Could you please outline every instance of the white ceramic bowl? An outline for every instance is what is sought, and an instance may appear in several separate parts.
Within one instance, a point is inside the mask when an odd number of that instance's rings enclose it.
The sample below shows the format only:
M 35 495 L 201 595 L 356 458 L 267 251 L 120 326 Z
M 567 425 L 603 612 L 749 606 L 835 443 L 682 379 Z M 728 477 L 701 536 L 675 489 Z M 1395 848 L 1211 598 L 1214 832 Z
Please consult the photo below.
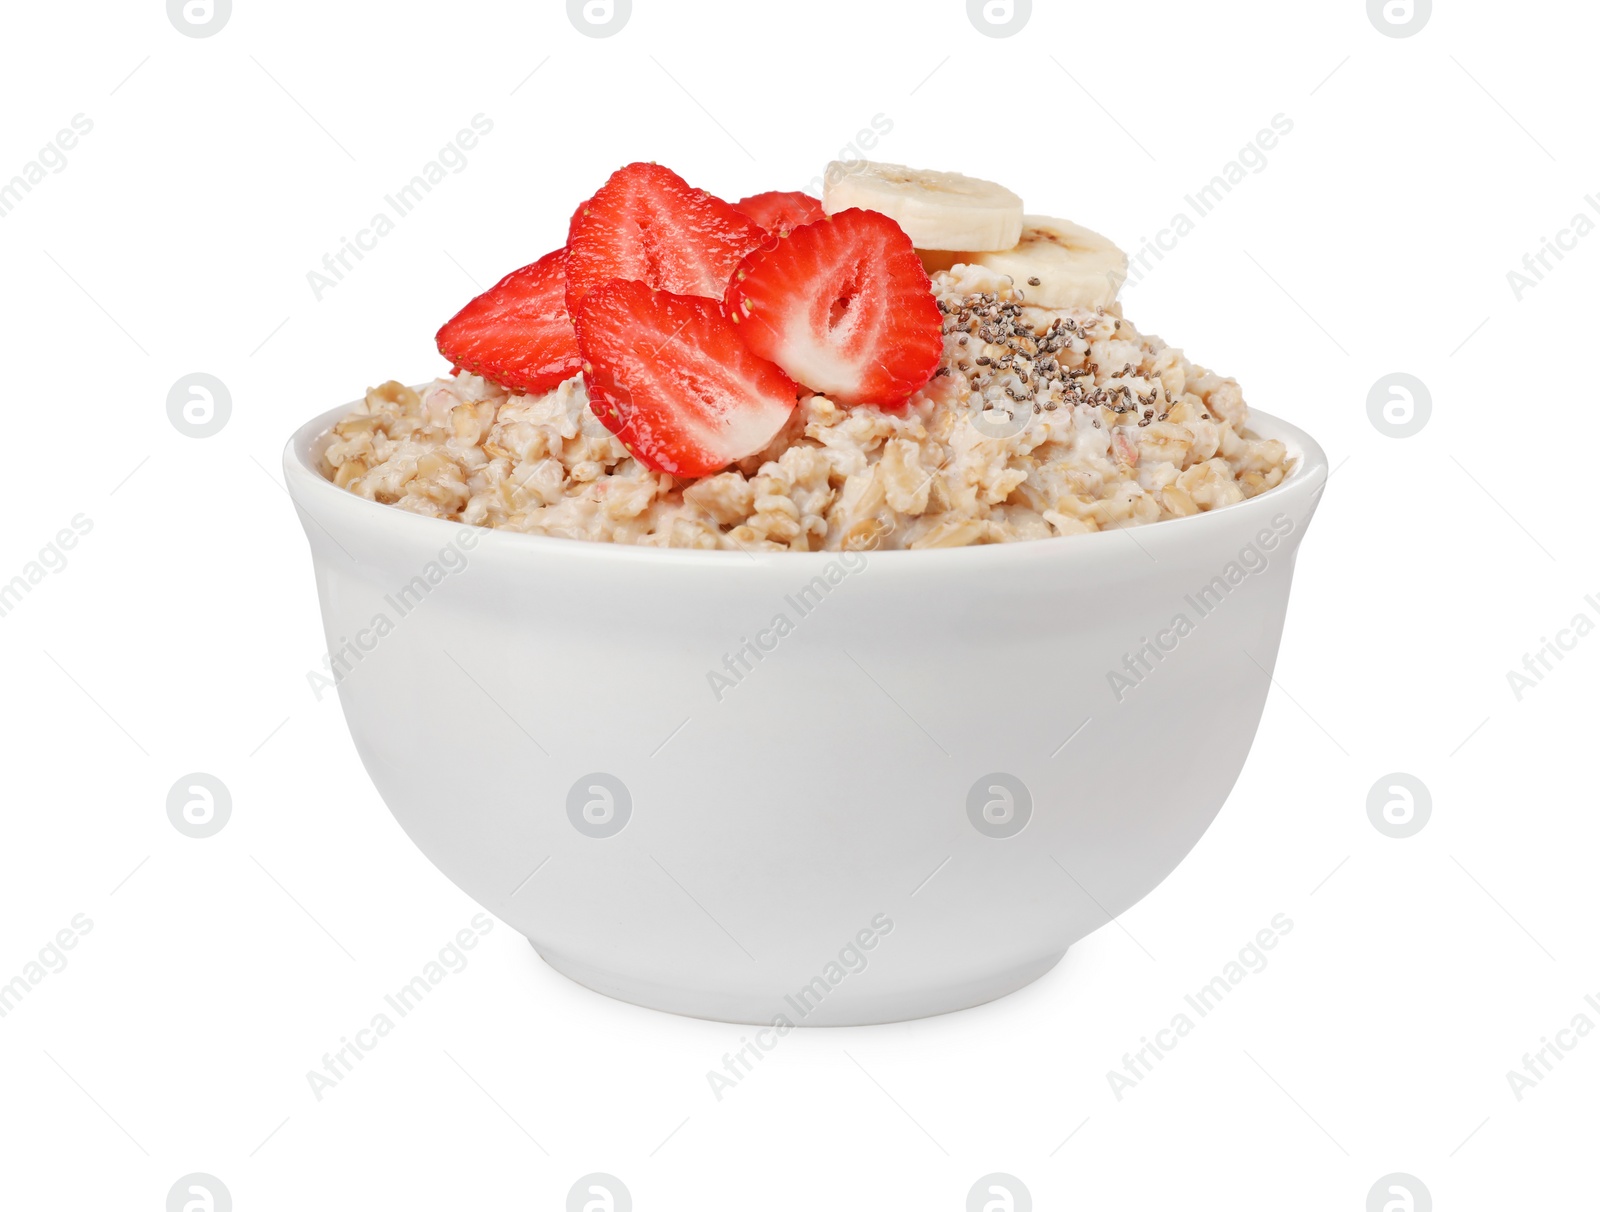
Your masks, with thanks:
M 1068 946 L 1150 893 L 1196 843 L 1232 788 L 1257 730 L 1284 624 L 1295 554 L 1328 473 L 1324 453 L 1306 433 L 1258 412 L 1251 428 L 1286 442 L 1297 465 L 1281 487 L 1231 508 L 1130 530 L 953 550 L 758 554 L 647 549 L 470 528 L 369 502 L 331 485 L 316 466 L 329 428 L 349 405 L 304 425 L 285 449 L 285 476 L 310 542 L 329 649 L 341 653 L 339 693 L 361 760 L 397 820 L 446 877 L 531 940 L 550 965 L 589 988 L 647 1007 L 736 1022 L 839 1026 L 919 1017 L 979 1004 L 1024 986 L 1056 965 Z

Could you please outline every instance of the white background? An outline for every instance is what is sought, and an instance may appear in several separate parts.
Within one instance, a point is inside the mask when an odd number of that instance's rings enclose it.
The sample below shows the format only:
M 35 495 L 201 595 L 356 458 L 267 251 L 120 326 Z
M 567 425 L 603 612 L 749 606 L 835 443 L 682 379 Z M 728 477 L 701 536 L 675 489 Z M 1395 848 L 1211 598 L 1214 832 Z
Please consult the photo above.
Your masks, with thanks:
M 1592 737 L 1599 638 L 1589 637 L 1519 703 L 1505 676 L 1596 594 L 1594 325 L 1600 237 L 1584 241 L 1518 302 L 1505 275 L 1598 191 L 1589 5 L 1448 3 L 1412 38 L 1380 36 L 1360 2 L 1040 4 L 1019 36 L 981 37 L 958 2 L 640 0 L 616 37 L 582 37 L 557 0 L 377 3 L 241 0 L 215 37 L 180 37 L 158 1 L 8 5 L 0 24 L 0 182 L 82 112 L 94 129 L 0 224 L 6 497 L 0 580 L 16 575 L 78 513 L 94 528 L 0 624 L 6 788 L 0 867 L 0 982 L 14 977 L 78 913 L 94 928 L 0 1025 L 0 1140 L 6 1208 L 160 1209 L 180 1174 L 216 1174 L 241 1209 L 560 1207 L 578 1175 L 603 1170 L 624 1179 L 638 1208 L 953 1208 L 991 1170 L 1019 1176 L 1040 1208 L 1361 1209 L 1380 1175 L 1415 1174 L 1441 1210 L 1591 1206 L 1600 1038 L 1589 1036 L 1518 1102 L 1504 1074 L 1600 995 Z M 558 977 L 505 925 L 320 1103 L 305 1077 L 477 912 L 403 837 L 362 773 L 335 700 L 307 688 L 323 648 L 308 554 L 276 468 L 290 430 L 379 380 L 436 374 L 431 334 L 474 290 L 559 243 L 573 206 L 624 161 L 655 158 L 724 197 L 805 185 L 878 114 L 893 122 L 874 157 L 986 175 L 1135 249 L 1279 112 L 1295 129 L 1125 300 L 1130 317 L 1243 383 L 1247 399 L 1314 432 L 1337 468 L 1304 548 L 1276 681 L 1250 762 L 1219 820 L 1171 879 L 1031 988 L 993 1005 L 924 1022 L 796 1034 L 719 1103 L 705 1078 L 745 1031 L 615 1004 Z M 472 157 L 320 302 L 305 276 L 479 112 L 495 123 Z M 1295 928 L 1227 1001 L 1120 1102 L 1104 1076 L 1280 912 Z M 233 819 L 209 841 L 182 837 L 165 817 L 167 789 L 189 771 L 210 771 L 232 790 Z M 1390 771 L 1411 772 L 1432 790 L 1432 820 L 1412 839 L 1386 838 L 1366 818 L 1367 790 Z M 199 370 L 231 388 L 232 420 L 211 439 L 182 436 L 165 416 L 168 387 Z M 1367 390 L 1392 370 L 1418 375 L 1432 391 L 1431 422 L 1399 441 L 1368 422 Z

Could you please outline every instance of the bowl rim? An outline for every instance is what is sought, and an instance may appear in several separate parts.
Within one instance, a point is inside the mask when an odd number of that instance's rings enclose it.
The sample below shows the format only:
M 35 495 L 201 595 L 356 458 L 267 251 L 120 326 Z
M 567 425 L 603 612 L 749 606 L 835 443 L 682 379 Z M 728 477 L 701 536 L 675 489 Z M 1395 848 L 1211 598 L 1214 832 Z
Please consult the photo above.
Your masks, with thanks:
M 1083 534 L 947 548 L 751 552 L 651 546 L 533 534 L 473 525 L 475 546 L 529 555 L 684 565 L 717 563 L 729 567 L 808 566 L 854 554 L 876 562 L 924 565 L 937 561 L 998 561 L 1060 557 L 1104 558 L 1113 543 L 1124 543 L 1136 532 L 1133 545 L 1155 559 L 1161 550 L 1188 547 L 1212 535 L 1231 534 L 1266 526 L 1277 502 L 1284 508 L 1305 507 L 1308 516 L 1330 474 L 1326 453 L 1315 439 L 1292 423 L 1251 408 L 1247 431 L 1257 437 L 1283 440 L 1294 466 L 1278 486 L 1247 500 L 1186 517 Z M 460 528 L 469 524 L 410 512 L 365 498 L 334 485 L 317 467 L 312 458 L 335 424 L 361 403 L 359 399 L 319 414 L 291 433 L 282 452 L 285 481 L 296 507 L 321 524 L 324 506 L 354 527 L 409 528 L 418 535 L 435 534 L 446 544 L 454 536 L 442 528 Z

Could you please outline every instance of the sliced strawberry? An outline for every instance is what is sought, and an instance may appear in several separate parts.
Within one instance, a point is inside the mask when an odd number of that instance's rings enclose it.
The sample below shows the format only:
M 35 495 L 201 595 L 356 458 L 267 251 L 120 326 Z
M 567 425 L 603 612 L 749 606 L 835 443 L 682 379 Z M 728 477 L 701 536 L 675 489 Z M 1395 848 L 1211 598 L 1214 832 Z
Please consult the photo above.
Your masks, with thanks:
M 644 283 L 618 279 L 590 290 L 575 315 L 592 411 L 635 457 L 650 467 L 680 477 L 704 476 L 765 448 L 780 431 L 797 403 L 798 387 L 777 366 L 750 353 L 715 300 L 652 290 Z
M 739 324 L 739 334 L 754 353 L 776 363 L 802 384 L 841 403 L 898 406 L 929 380 L 939 364 L 942 348 L 942 320 L 928 277 L 909 238 L 893 220 L 877 212 L 849 208 L 821 221 L 805 225 L 745 258 L 732 276 L 725 299 L 725 312 Z
M 768 238 L 766 231 L 720 198 L 690 186 L 671 170 L 653 163 L 633 163 L 617 171 L 573 217 L 568 237 L 567 302 L 572 312 L 588 291 L 613 278 L 644 282 L 653 289 L 721 299 L 730 273 L 744 256 Z
M 459 370 L 468 370 L 513 391 L 529 394 L 548 391 L 580 371 L 581 361 L 573 327 L 565 302 L 565 249 L 559 249 L 510 274 L 468 304 L 437 333 L 438 350 Z
M 773 235 L 785 234 L 795 228 L 826 218 L 820 201 L 802 192 L 770 191 L 741 199 L 735 206 L 739 211 Z

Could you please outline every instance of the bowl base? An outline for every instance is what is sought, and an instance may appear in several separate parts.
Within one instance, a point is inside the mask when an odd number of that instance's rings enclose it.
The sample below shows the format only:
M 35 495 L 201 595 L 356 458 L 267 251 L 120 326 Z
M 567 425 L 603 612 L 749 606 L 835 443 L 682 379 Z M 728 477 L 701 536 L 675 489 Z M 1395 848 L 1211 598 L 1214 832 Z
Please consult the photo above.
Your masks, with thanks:
M 1021 989 L 1048 973 L 1066 955 L 1064 951 L 993 974 L 949 985 L 892 994 L 822 999 L 805 1014 L 781 995 L 774 997 L 719 993 L 662 985 L 610 972 L 543 950 L 530 940 L 541 959 L 554 970 L 587 989 L 640 1007 L 713 1021 L 768 1026 L 781 1015 L 797 1026 L 824 1027 L 872 1025 L 929 1017 L 981 1005 Z

